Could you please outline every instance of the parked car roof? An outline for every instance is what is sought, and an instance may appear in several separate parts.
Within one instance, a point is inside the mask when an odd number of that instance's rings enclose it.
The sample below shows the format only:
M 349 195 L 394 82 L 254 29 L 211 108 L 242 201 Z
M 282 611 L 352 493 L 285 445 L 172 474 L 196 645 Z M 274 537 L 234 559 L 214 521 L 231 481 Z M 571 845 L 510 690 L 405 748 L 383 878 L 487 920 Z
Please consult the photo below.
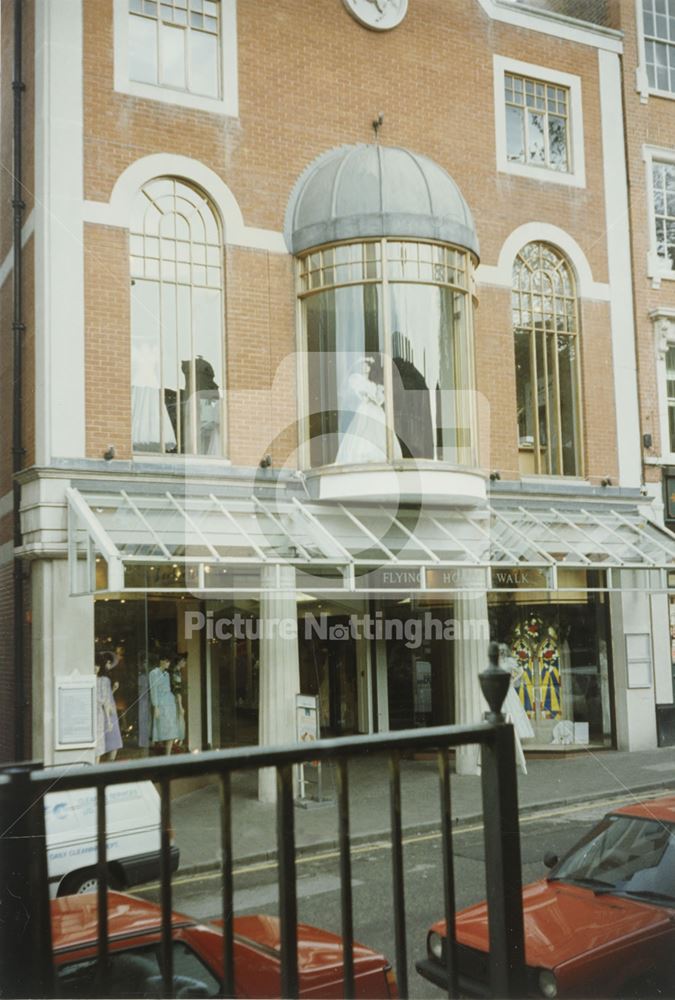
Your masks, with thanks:
M 65 896 L 52 900 L 52 937 L 54 951 L 97 942 L 98 937 L 98 913 L 96 892 L 78 895 Z M 156 904 L 111 890 L 108 894 L 108 930 L 110 939 L 120 935 L 140 934 L 159 930 L 161 926 L 161 913 Z M 194 925 L 196 921 L 192 918 L 173 912 L 172 921 L 174 927 Z
M 675 823 L 675 795 L 668 795 L 645 801 L 632 803 L 611 811 L 612 814 L 630 815 L 642 818 L 654 819 L 670 823 Z

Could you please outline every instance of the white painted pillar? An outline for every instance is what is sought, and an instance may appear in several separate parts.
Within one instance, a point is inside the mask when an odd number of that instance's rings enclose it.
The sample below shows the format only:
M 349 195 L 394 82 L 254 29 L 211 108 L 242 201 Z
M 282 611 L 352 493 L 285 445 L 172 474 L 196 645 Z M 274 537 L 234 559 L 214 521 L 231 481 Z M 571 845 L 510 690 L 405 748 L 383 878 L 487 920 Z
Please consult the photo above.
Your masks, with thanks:
M 54 679 L 60 675 L 70 675 L 73 671 L 94 675 L 94 599 L 90 596 L 70 597 L 69 592 L 68 563 L 66 559 L 38 560 L 32 566 L 31 577 L 33 626 L 32 630 L 33 712 L 33 756 L 48 765 L 76 763 L 82 761 L 94 764 L 95 749 L 55 750 Z
M 654 675 L 654 663 L 652 659 L 652 677 L 649 687 L 629 688 L 629 671 L 627 659 L 627 635 L 649 633 L 651 637 L 650 591 L 646 588 L 642 572 L 622 569 L 620 573 L 621 586 L 628 589 L 612 592 L 610 596 L 610 604 L 616 727 L 616 741 L 618 750 L 648 750 L 657 748 Z M 638 590 L 641 585 L 644 589 Z
M 480 690 L 479 673 L 487 667 L 487 657 L 489 634 L 486 593 L 475 592 L 455 596 L 454 615 L 456 623 L 456 636 L 454 644 L 455 708 L 455 723 L 459 725 L 472 725 L 483 721 L 483 714 L 488 708 Z M 464 775 L 480 775 L 480 745 L 471 745 L 456 748 L 456 773 Z
M 295 712 L 295 699 L 300 690 L 295 567 L 282 565 L 278 570 L 279 576 L 277 585 L 277 567 L 265 565 L 262 569 L 262 585 L 264 589 L 260 601 L 259 727 L 259 742 L 261 746 L 294 743 L 296 739 Z M 259 801 L 274 802 L 276 798 L 275 769 L 267 768 L 259 771 Z

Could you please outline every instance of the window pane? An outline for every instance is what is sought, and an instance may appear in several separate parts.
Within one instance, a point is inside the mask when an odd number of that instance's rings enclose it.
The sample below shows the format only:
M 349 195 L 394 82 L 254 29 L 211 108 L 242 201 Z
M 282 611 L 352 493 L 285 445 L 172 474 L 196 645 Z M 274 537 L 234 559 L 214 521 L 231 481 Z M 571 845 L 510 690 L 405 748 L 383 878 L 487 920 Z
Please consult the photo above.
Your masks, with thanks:
M 192 406 L 195 410 L 194 401 L 189 402 L 185 391 L 191 385 L 192 377 L 191 365 L 193 356 L 191 290 L 187 285 L 181 285 L 176 288 L 176 322 L 178 367 L 180 371 L 176 403 L 175 421 L 179 441 L 177 450 L 184 453 L 194 453 L 195 443 L 191 435 L 186 440 L 186 426 L 189 433 L 194 427 L 194 418 L 186 418 L 186 411 Z
M 176 437 L 177 428 L 176 420 L 177 393 L 179 382 L 178 356 L 177 341 L 177 314 L 176 301 L 177 285 L 168 283 L 162 285 L 161 296 L 162 313 L 161 318 L 162 357 L 163 388 L 165 403 L 172 425 L 173 433 L 172 437 Z
M 218 36 L 194 30 L 190 32 L 190 92 L 216 97 L 219 95 L 218 75 L 218 57 L 219 45 Z
M 577 342 L 575 337 L 557 337 L 560 404 L 561 418 L 563 465 L 563 475 L 573 475 L 577 474 L 576 459 L 578 426 L 576 388 L 578 381 L 576 369 L 577 363 Z
M 471 445 L 471 416 L 463 411 L 461 390 L 470 388 L 468 353 L 463 351 L 468 336 L 464 321 L 464 296 L 438 287 L 401 284 L 391 286 L 390 308 L 392 336 L 394 426 L 397 442 L 397 457 L 438 459 L 464 464 L 458 451 Z
M 129 78 L 135 81 L 153 84 L 157 83 L 157 22 L 141 17 L 130 15 L 129 20 Z
M 528 161 L 534 163 L 543 164 L 545 161 L 544 120 L 542 115 L 530 112 L 528 115 Z
M 568 169 L 567 145 L 567 128 L 565 119 L 553 116 L 549 116 L 549 149 L 550 165 L 558 170 L 565 171 Z
M 548 402 L 549 456 L 552 474 L 564 475 L 561 465 L 560 452 L 561 428 L 559 386 L 556 367 L 556 351 L 557 339 L 555 335 L 547 335 L 545 339 L 546 349 L 546 367 L 544 375 L 546 382 L 546 394 Z
M 306 326 L 307 330 L 309 427 L 311 464 L 316 466 L 338 462 L 342 464 L 387 461 L 382 354 L 380 329 L 379 288 L 369 285 L 337 289 L 316 294 L 306 299 Z
M 519 108 L 508 106 L 506 109 L 506 128 L 507 150 L 507 157 L 509 161 L 525 162 L 524 126 L 523 113 Z
M 194 348 L 196 356 L 194 374 L 194 388 L 197 394 L 196 417 L 197 422 L 196 447 L 198 454 L 215 456 L 222 453 L 221 432 L 222 332 L 221 295 L 219 290 L 203 289 L 193 289 L 193 314 Z
M 533 375 L 530 342 L 530 335 L 523 331 L 517 330 L 515 336 L 516 387 L 517 395 L 517 412 L 519 443 L 520 447 L 534 447 L 534 432 L 532 386 Z
M 162 391 L 160 361 L 161 357 L 159 283 L 146 281 L 137 281 L 131 290 L 131 353 L 132 375 L 132 438 L 134 451 L 155 452 L 175 445 L 175 436 Z
M 551 414 L 549 405 L 550 377 L 547 369 L 544 336 L 538 335 L 535 340 L 536 348 L 537 382 L 536 390 L 539 426 L 540 445 L 542 450 L 542 467 L 540 471 L 555 475 L 557 471 L 553 463 L 555 443 L 551 440 L 552 430 L 550 423 Z
M 162 23 L 160 29 L 161 75 L 160 82 L 176 88 L 185 89 L 186 85 L 185 46 L 185 32 L 182 28 Z

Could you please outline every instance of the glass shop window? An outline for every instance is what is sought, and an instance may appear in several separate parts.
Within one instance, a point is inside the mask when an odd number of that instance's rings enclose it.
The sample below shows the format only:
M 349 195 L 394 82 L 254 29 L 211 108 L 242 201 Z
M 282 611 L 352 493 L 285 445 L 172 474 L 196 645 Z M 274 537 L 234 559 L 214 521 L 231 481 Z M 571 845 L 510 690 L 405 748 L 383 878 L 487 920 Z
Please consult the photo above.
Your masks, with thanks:
M 467 466 L 476 465 L 475 416 L 473 410 L 474 362 L 469 285 L 470 258 L 466 252 L 443 244 L 382 240 L 339 245 L 308 253 L 300 259 L 299 279 L 307 363 L 304 390 L 306 409 L 303 434 L 311 466 L 383 463 L 408 459 L 426 459 Z
M 534 731 L 534 744 L 562 747 L 575 744 L 603 746 L 612 744 L 611 647 L 607 599 L 605 594 L 586 591 L 586 587 L 595 587 L 600 574 L 581 571 L 567 571 L 578 575 L 579 591 L 570 591 L 563 603 L 553 603 L 543 596 L 538 600 L 525 594 L 492 595 L 489 614 L 491 637 L 507 647 L 516 690 Z
M 190 693 L 188 687 L 188 661 L 180 645 L 178 623 L 181 607 L 175 600 L 117 599 L 98 599 L 95 603 L 95 639 L 94 654 L 98 696 L 96 756 L 105 761 L 121 757 L 126 758 L 186 751 L 188 744 L 187 722 Z

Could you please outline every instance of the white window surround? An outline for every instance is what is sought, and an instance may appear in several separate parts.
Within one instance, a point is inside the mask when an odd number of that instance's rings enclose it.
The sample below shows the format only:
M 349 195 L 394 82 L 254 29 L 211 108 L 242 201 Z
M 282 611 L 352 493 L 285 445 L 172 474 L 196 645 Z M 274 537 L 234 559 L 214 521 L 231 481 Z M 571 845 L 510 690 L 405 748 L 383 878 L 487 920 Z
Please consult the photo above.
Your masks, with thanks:
M 585 187 L 584 137 L 580 77 L 541 66 L 528 63 L 498 55 L 493 55 L 493 66 L 495 109 L 495 134 L 497 171 L 545 182 L 576 187 Z M 568 143 L 571 154 L 571 170 L 567 172 L 558 171 L 548 167 L 510 161 L 507 157 L 505 94 L 504 77 L 506 72 L 566 88 L 569 94 Z
M 675 164 L 675 148 L 664 148 L 644 145 L 642 150 L 646 174 L 646 189 L 649 248 L 647 256 L 647 276 L 652 279 L 652 285 L 655 289 L 660 287 L 662 280 L 675 280 L 675 270 L 657 252 L 653 180 L 653 165 L 655 161 Z
M 226 245 L 233 245 L 288 255 L 288 250 L 282 232 L 246 226 L 238 203 L 233 193 L 220 176 L 202 162 L 180 154 L 159 153 L 140 158 L 129 165 L 116 180 L 108 202 L 84 201 L 84 222 L 127 229 L 131 226 L 131 214 L 138 191 L 149 181 L 160 176 L 171 176 L 181 178 L 204 190 L 211 200 L 218 213 L 223 232 L 223 240 Z
M 668 465 L 675 465 L 675 452 L 670 451 L 666 356 L 669 348 L 675 346 L 675 308 L 659 308 L 651 311 L 649 315 L 654 328 L 657 374 L 658 415 L 660 434 L 660 455 L 656 462 Z
M 516 255 L 528 242 L 547 242 L 562 251 L 574 269 L 579 299 L 610 301 L 610 289 L 608 283 L 595 282 L 587 257 L 575 239 L 563 229 L 546 222 L 529 222 L 514 229 L 505 240 L 500 251 L 497 266 L 480 264 L 476 272 L 476 284 L 487 285 L 511 289 L 513 278 L 513 266 Z
M 636 68 L 636 90 L 640 95 L 641 103 L 647 103 L 649 96 L 652 96 L 675 100 L 675 92 L 657 90 L 650 87 L 647 72 L 642 0 L 635 0 L 635 13 L 637 46 L 638 64 Z
M 163 86 L 137 82 L 130 79 L 128 65 L 129 38 L 128 21 L 129 15 L 128 0 L 113 0 L 114 8 L 114 87 L 115 91 L 133 96 L 212 113 L 238 117 L 237 29 L 236 0 L 221 0 L 220 39 L 222 94 L 219 98 L 207 97 Z
M 564 40 L 586 45 L 620 54 L 623 50 L 621 32 L 604 26 L 596 25 L 550 11 L 525 7 L 510 0 L 475 0 L 486 15 L 492 20 L 535 32 L 553 36 L 557 39 Z

